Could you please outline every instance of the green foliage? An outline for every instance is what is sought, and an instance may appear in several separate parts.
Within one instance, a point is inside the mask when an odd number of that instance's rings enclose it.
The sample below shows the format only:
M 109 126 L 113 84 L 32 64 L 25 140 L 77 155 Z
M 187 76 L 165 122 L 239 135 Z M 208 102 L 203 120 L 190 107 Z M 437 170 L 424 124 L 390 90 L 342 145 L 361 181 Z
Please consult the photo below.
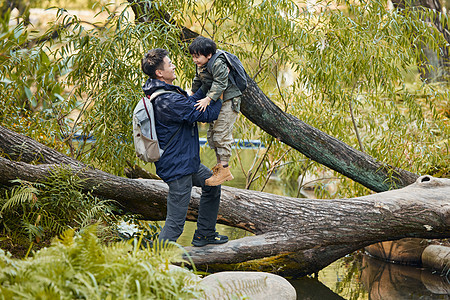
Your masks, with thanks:
M 256 80 L 267 96 L 283 109 L 311 125 L 388 164 L 419 173 L 425 170 L 424 165 L 432 165 L 449 159 L 448 140 L 444 137 L 449 135 L 448 119 L 435 113 L 445 109 L 446 86 L 420 85 L 414 75 L 418 73 L 415 67 L 423 57 L 422 48 L 417 46 L 420 41 L 436 51 L 445 44 L 442 35 L 423 20 L 427 17 L 431 19 L 434 12 L 422 10 L 388 10 L 386 1 L 346 2 L 339 6 L 323 0 L 313 7 L 288 1 L 266 1 L 243 4 L 233 12 L 218 2 L 204 1 L 191 10 L 196 17 L 197 31 L 214 38 L 223 47 L 238 54 L 243 60 L 247 70 Z M 297 188 L 306 183 L 303 176 L 310 174 L 320 177 L 324 173 L 333 173 L 318 164 L 311 162 L 302 155 L 268 136 L 244 118 L 240 118 L 234 131 L 235 137 L 246 139 L 259 139 L 269 146 L 268 153 L 260 152 L 249 169 L 243 169 L 248 185 L 255 189 L 264 189 L 268 179 L 275 172 L 289 182 L 299 178 Z M 318 181 L 315 185 L 319 197 L 341 197 L 368 194 L 368 190 L 338 174 L 328 174 L 334 183 L 340 184 L 339 191 L 330 193 L 329 186 L 330 180 Z M 427 128 L 438 127 L 431 135 L 429 130 L 423 131 L 425 121 Z M 238 152 L 233 163 L 241 165 Z M 299 189 L 289 194 L 299 195 Z
M 130 7 L 124 5 L 117 9 L 109 5 L 97 5 L 96 10 L 107 14 L 107 18 L 99 20 L 94 27 L 61 9 L 55 9 L 56 20 L 46 33 L 56 32 L 58 38 L 44 43 L 25 43 L 38 34 L 22 24 L 9 28 L 6 18 L 2 23 L 1 48 L 0 72 L 2 78 L 0 102 L 4 108 L 0 117 L 2 124 L 33 137 L 87 163 L 117 174 L 122 174 L 126 161 L 136 162 L 131 135 L 131 112 L 141 96 L 141 86 L 145 80 L 140 69 L 140 59 L 148 49 L 158 47 L 170 49 L 172 59 L 177 66 L 177 85 L 188 88 L 196 68 L 185 50 L 189 41 L 180 41 L 180 28 L 184 26 L 214 39 L 220 48 L 236 53 L 266 95 L 284 110 L 311 125 L 374 157 L 384 163 L 419 173 L 440 168 L 440 163 L 449 161 L 449 100 L 447 84 L 422 84 L 418 79 L 417 65 L 423 65 L 425 44 L 429 50 L 437 51 L 446 45 L 441 34 L 425 21 L 437 17 L 432 11 L 411 9 L 399 10 L 389 9 L 385 0 L 336 3 L 321 1 L 314 4 L 290 1 L 198 1 L 173 0 L 169 1 L 146 1 L 140 16 L 145 23 L 134 22 Z M 321 174 L 325 168 L 307 160 L 304 156 L 270 137 L 241 115 L 233 133 L 236 138 L 261 140 L 271 147 L 265 155 L 262 151 L 250 168 L 242 168 L 249 187 L 262 190 L 273 173 L 292 181 L 308 173 Z M 366 189 L 333 173 L 341 185 L 340 192 L 327 196 L 336 197 L 368 193 Z M 70 139 L 75 133 L 96 138 L 92 144 L 84 140 L 75 143 Z M 157 10 L 168 12 L 172 23 L 154 16 Z M 440 15 L 441 22 L 446 24 L 446 16 Z M 233 163 L 240 164 L 236 154 Z
M 62 150 L 60 131 L 67 131 L 68 125 L 65 117 L 74 107 L 70 102 L 66 102 L 64 98 L 64 84 L 59 80 L 62 74 L 60 65 L 56 63 L 47 53 L 45 44 L 32 46 L 35 32 L 21 22 L 16 27 L 9 27 L 9 18 L 0 19 L 0 100 L 1 106 L 0 123 L 11 128 L 16 131 L 33 137 L 37 140 L 58 150 Z
M 419 62 L 420 48 L 414 46 L 417 39 L 424 41 L 434 49 L 443 44 L 442 37 L 426 23 L 413 11 L 389 11 L 384 1 L 369 1 L 360 3 L 348 3 L 340 9 L 322 2 L 315 11 L 304 10 L 296 19 L 298 26 L 292 29 L 284 27 L 284 35 L 297 38 L 291 44 L 296 45 L 285 49 L 274 48 L 269 59 L 284 53 L 281 63 L 273 58 L 272 65 L 279 66 L 276 73 L 278 77 L 273 99 L 277 99 L 280 107 L 310 124 L 356 148 L 360 149 L 383 162 L 418 173 L 432 160 L 436 162 L 449 160 L 448 141 L 449 132 L 448 119 L 431 112 L 445 109 L 446 101 L 441 99 L 448 93 L 446 86 L 418 85 L 413 81 L 414 86 L 405 81 L 406 75 L 414 72 L 413 66 Z M 291 151 L 280 174 L 285 178 L 294 178 L 308 170 L 303 156 Z M 295 70 L 297 77 L 293 84 L 280 88 L 283 66 Z M 349 195 L 345 186 L 341 186 L 335 195 L 324 194 L 328 197 L 355 196 L 355 184 L 347 181 L 344 185 L 351 185 Z M 279 145 L 271 148 L 272 162 L 287 151 L 287 146 Z M 254 27 L 253 36 L 266 30 L 252 22 L 248 27 Z M 321 173 L 324 168 L 314 163 L 308 172 Z M 264 44 L 256 44 L 253 52 L 270 47 L 268 42 Z M 367 194 L 367 190 L 356 184 L 357 194 Z M 427 128 L 438 127 L 432 132 L 423 130 L 425 121 Z M 271 162 L 267 160 L 265 166 L 271 166 Z M 360 142 L 357 138 L 358 133 L 362 137 Z M 422 97 L 432 92 L 431 97 Z
M 62 167 L 52 170 L 45 184 L 34 183 L 18 180 L 14 181 L 15 185 L 11 188 L 4 188 L 0 196 L 0 228 L 3 239 L 0 244 L 4 248 L 10 245 L 27 244 L 31 247 L 35 244 L 44 245 L 55 236 L 70 228 L 83 228 L 95 222 L 105 222 L 111 226 L 114 222 L 114 218 L 111 213 L 113 202 L 106 200 L 102 200 L 92 196 L 90 192 L 83 192 L 81 186 L 82 180 L 70 170 Z
M 124 242 L 114 243 L 106 246 L 101 244 L 96 236 L 97 226 L 90 226 L 78 234 L 71 230 L 66 231 L 47 248 L 39 250 L 32 259 L 20 260 L 14 260 L 0 249 L 0 294 L 3 299 L 101 299 L 188 299 L 201 298 L 201 291 L 196 284 L 196 277 L 189 271 L 183 268 L 174 268 L 168 264 L 184 262 L 181 257 L 182 250 L 174 244 L 169 244 L 153 249 L 140 250 L 129 243 Z

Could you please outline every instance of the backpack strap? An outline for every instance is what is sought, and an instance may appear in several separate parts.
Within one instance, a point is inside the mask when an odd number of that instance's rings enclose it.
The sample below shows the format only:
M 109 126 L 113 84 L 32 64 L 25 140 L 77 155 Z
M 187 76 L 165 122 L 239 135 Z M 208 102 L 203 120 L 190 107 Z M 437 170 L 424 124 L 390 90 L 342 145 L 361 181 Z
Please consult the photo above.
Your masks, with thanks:
M 215 54 L 211 57 L 207 64 L 207 69 L 210 74 L 212 74 L 212 68 L 214 64 L 215 61 L 219 55 L 223 54 L 224 58 L 225 56 L 225 61 L 229 70 L 228 77 L 232 84 L 238 87 L 237 83 L 236 83 L 235 79 L 232 75 L 232 66 L 233 66 L 229 59 L 227 55 L 227 52 L 223 51 L 224 50 L 217 49 Z
M 175 93 L 179 94 L 177 92 L 173 91 L 166 90 L 162 89 L 159 89 L 157 90 L 153 93 L 152 94 L 150 97 L 150 101 L 152 101 L 157 97 L 162 94 L 169 93 Z
M 217 49 L 215 54 L 213 54 L 211 58 L 209 60 L 207 64 L 207 68 L 208 72 L 212 74 L 212 66 L 213 66 L 215 61 L 220 54 L 224 53 L 222 50 L 218 49 Z M 228 60 L 226 58 L 226 60 L 228 64 Z M 225 54 L 223 55 L 227 56 Z
M 151 103 L 156 97 L 157 97 L 162 94 L 169 93 L 175 93 L 179 94 L 177 92 L 165 90 L 163 89 L 157 89 L 149 98 Z M 180 126 L 177 130 L 171 137 L 167 143 L 165 148 L 161 150 L 165 151 L 173 139 L 178 133 L 181 129 L 182 126 Z M 145 110 L 149 119 L 150 121 L 151 119 L 151 118 L 147 108 L 145 98 L 143 98 L 143 102 Z M 152 136 L 152 130 L 150 130 L 151 139 L 155 139 Z

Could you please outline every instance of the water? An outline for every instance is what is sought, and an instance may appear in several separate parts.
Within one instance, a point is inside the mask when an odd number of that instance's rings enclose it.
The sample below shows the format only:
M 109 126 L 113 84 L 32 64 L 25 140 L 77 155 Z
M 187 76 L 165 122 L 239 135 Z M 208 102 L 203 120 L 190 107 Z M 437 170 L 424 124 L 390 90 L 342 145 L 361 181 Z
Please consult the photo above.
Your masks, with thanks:
M 313 279 L 323 284 L 316 283 L 325 296 L 320 299 L 369 299 L 373 300 L 390 299 L 450 299 L 450 283 L 447 278 L 434 274 L 429 270 L 424 269 L 417 267 L 395 264 L 382 261 L 364 254 L 361 251 L 340 259 L 319 272 L 318 279 Z M 311 282 L 311 278 L 303 278 L 292 282 L 294 286 L 306 288 L 307 292 L 296 290 L 301 293 L 297 299 L 316 299 L 315 296 L 308 295 L 308 286 Z
M 297 291 L 297 299 L 314 299 L 321 300 L 344 299 L 361 300 L 365 299 L 376 300 L 393 299 L 391 300 L 410 299 L 450 299 L 450 281 L 446 278 L 433 273 L 429 270 L 417 267 L 388 263 L 371 257 L 362 251 L 357 251 L 334 262 L 316 274 L 296 279 L 287 278 Z M 196 226 L 196 222 L 186 222 L 185 230 L 177 242 L 183 246 L 191 246 L 191 242 Z M 222 234 L 228 235 L 230 239 L 237 239 L 250 234 L 243 230 L 219 224 L 216 229 Z
M 375 300 L 388 299 L 450 299 L 450 282 L 448 278 L 440 276 L 422 268 L 386 263 L 367 255 L 362 251 L 357 251 L 332 263 L 317 274 L 296 279 L 288 279 L 295 288 L 299 299 L 316 299 L 320 300 L 337 299 L 350 299 L 354 300 L 367 299 Z M 231 239 L 237 239 L 251 234 L 243 230 L 219 224 L 216 227 L 219 233 L 227 235 Z M 196 226 L 196 222 L 186 222 L 185 230 L 177 242 L 183 246 L 191 246 L 191 242 Z M 245 179 L 240 166 L 233 165 L 232 172 L 235 180 L 223 184 L 239 188 L 245 188 Z M 264 191 L 280 195 L 288 195 L 284 184 L 275 178 L 269 181 Z M 202 163 L 211 168 L 215 163 L 214 153 L 208 147 L 202 147 L 201 154 Z M 247 171 L 257 150 L 245 150 L 240 153 L 244 169 Z M 159 223 L 163 225 L 164 221 Z

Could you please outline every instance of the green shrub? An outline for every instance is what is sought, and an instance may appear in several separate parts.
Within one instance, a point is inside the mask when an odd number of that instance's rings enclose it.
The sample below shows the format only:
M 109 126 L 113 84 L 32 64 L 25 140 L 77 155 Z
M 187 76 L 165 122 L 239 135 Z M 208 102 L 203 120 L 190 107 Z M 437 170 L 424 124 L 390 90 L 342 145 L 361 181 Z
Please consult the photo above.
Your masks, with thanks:
M 82 180 L 68 168 L 56 167 L 49 175 L 45 183 L 32 183 L 20 180 L 16 180 L 13 187 L 0 190 L 0 230 L 2 237 L 0 241 L 0 247 L 10 250 L 15 255 L 23 255 L 26 249 L 30 250 L 34 246 L 41 247 L 49 244 L 51 239 L 69 228 L 82 228 L 97 222 L 102 222 L 107 225 L 113 225 L 115 218 L 111 212 L 113 208 L 111 200 L 105 200 L 97 198 L 90 193 L 82 190 Z
M 202 292 L 196 285 L 197 277 L 184 268 L 175 268 L 168 263 L 183 262 L 181 256 L 182 250 L 175 244 L 167 244 L 162 247 L 147 248 L 141 249 L 139 242 L 135 245 L 125 242 L 120 242 L 103 245 L 96 236 L 97 226 L 91 225 L 77 235 L 74 230 L 65 231 L 59 239 L 55 239 L 50 247 L 41 249 L 31 258 L 21 260 L 13 259 L 0 249 L 0 294 L 2 299 L 189 299 L 200 298 Z

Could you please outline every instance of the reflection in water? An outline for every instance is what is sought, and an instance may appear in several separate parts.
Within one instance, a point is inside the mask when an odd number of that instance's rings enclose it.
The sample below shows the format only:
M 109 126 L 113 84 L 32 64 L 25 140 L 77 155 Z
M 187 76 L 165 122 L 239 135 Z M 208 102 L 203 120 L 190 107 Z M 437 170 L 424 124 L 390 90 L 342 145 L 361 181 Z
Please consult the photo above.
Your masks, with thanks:
M 361 280 L 362 258 L 362 253 L 358 251 L 350 255 L 343 257 L 332 263 L 318 273 L 318 279 L 335 293 L 346 299 L 368 299 L 368 295 Z
M 390 263 L 382 261 L 360 253 L 355 253 L 338 260 L 319 272 L 318 279 L 332 291 L 346 299 L 394 300 L 413 299 L 450 299 L 450 282 L 448 278 L 432 274 L 430 270 L 409 266 Z M 335 299 L 331 296 L 322 299 Z
M 316 278 L 304 277 L 297 279 L 289 279 L 290 283 L 296 288 L 298 299 L 313 299 L 330 300 L 334 299 L 369 300 L 389 300 L 418 299 L 450 299 L 450 282 L 448 278 L 436 275 L 429 270 L 408 266 L 389 263 L 367 256 L 358 251 L 340 259 L 321 270 Z
M 419 268 L 403 265 L 388 263 L 379 260 L 368 256 L 363 256 L 361 279 L 364 285 L 369 294 L 369 299 L 373 300 L 384 299 L 449 299 L 450 291 L 450 283 L 447 278 L 432 274 L 430 270 L 424 270 Z

